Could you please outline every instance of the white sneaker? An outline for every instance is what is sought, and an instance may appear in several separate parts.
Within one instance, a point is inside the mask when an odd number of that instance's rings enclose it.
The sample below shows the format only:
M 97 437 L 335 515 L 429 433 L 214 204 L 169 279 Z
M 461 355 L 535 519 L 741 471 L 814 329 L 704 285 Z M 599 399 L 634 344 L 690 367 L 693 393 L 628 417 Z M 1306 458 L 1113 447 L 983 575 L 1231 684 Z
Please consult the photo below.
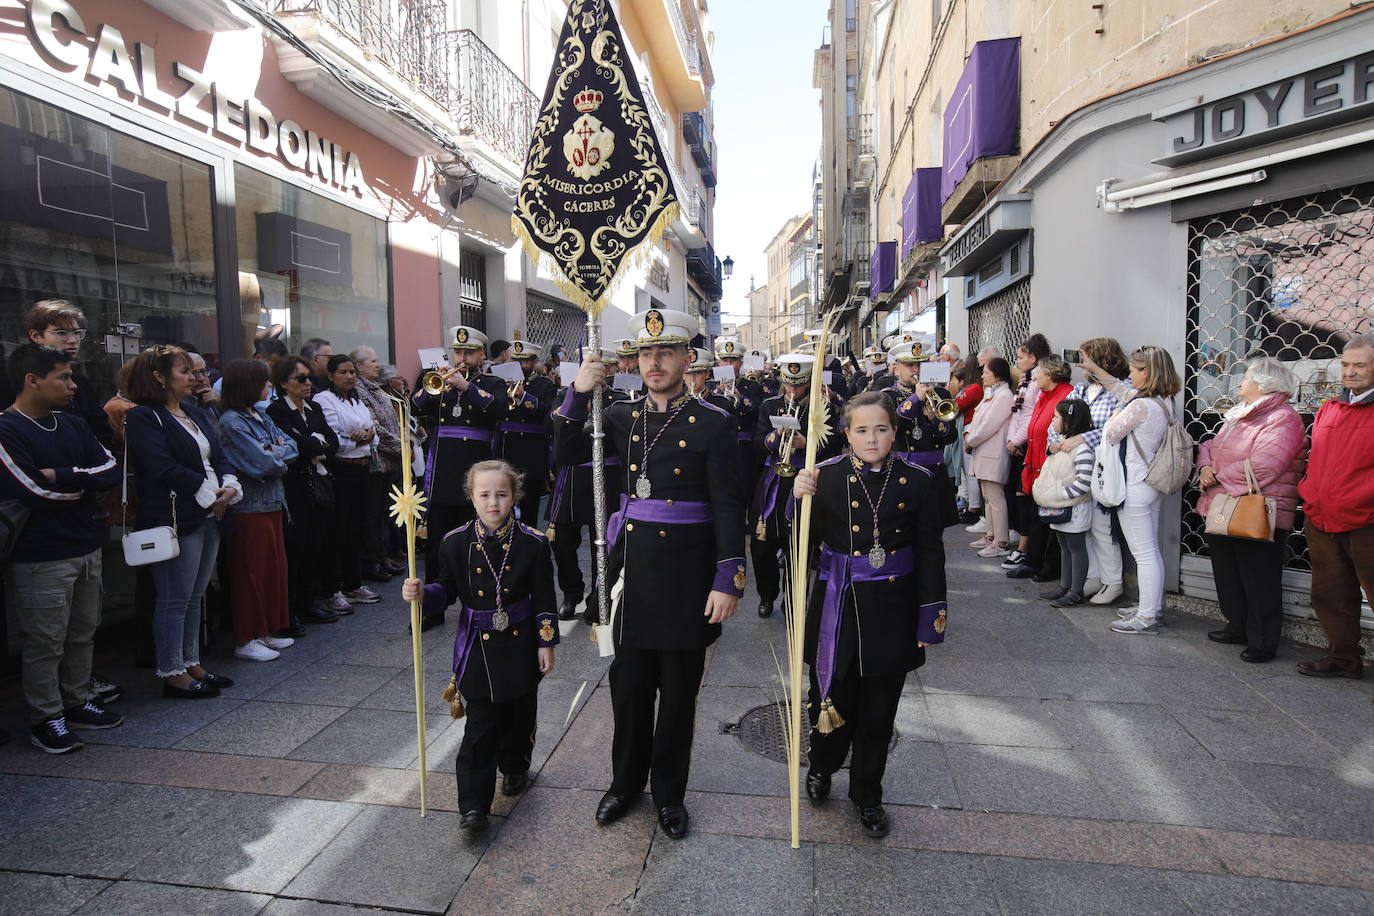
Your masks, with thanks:
M 1116 612 L 1118 618 L 1124 620 L 1134 617 L 1137 613 L 1137 607 L 1129 607 L 1127 608 L 1119 608 Z
M 1021 534 L 1014 529 L 1009 529 L 1008 536 L 1008 544 L 1019 542 Z
M 236 648 L 234 653 L 235 657 L 257 661 L 271 661 L 279 658 L 280 653 L 270 648 L 258 640 L 250 640 L 249 642 Z
M 292 646 L 295 640 L 291 638 L 285 637 L 280 638 L 269 635 L 258 640 L 271 650 L 278 650 L 288 648 Z
M 979 533 L 987 531 L 987 522 L 986 517 L 980 517 L 976 522 L 966 527 L 966 531 L 970 533 Z
M 998 546 L 994 543 L 990 543 L 983 549 L 978 551 L 976 555 L 985 558 L 993 558 L 1007 556 L 1009 552 L 1004 546 Z
M 1114 632 L 1126 634 L 1157 635 L 1159 631 L 1157 620 L 1143 618 L 1138 614 L 1128 619 L 1119 621 L 1111 625 L 1110 629 Z
M 1118 584 L 1112 585 L 1104 585 L 1099 592 L 1092 596 L 1089 603 L 1100 606 L 1111 604 L 1120 599 L 1124 592 L 1122 585 Z

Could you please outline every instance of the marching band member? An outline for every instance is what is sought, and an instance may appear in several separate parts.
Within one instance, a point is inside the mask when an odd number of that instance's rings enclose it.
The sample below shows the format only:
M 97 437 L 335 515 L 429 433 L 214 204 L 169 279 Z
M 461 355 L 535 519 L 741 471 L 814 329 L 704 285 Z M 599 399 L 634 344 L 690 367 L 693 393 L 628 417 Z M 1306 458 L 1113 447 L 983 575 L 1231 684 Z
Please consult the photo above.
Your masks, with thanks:
M 742 375 L 743 350 L 736 338 L 724 337 L 717 339 L 715 346 L 717 365 L 730 367 L 735 373 L 735 381 L 716 383 L 716 389 L 734 400 L 733 410 L 738 419 L 738 431 L 737 435 L 746 500 L 752 500 L 754 489 L 761 469 L 757 451 L 753 441 L 759 408 L 769 395 L 758 380 Z
M 906 342 L 895 345 L 888 353 L 895 383 L 882 391 L 893 401 L 897 416 L 897 434 L 894 448 L 907 462 L 932 469 L 941 505 L 945 511 L 945 526 L 956 524 L 955 487 L 945 465 L 944 447 L 956 441 L 958 430 L 954 420 L 941 420 L 935 416 L 933 403 L 952 398 L 947 389 L 937 386 L 932 387 L 919 381 L 920 364 L 925 361 L 918 355 L 919 344 Z
M 517 339 L 511 343 L 509 352 L 512 359 L 518 362 L 526 377 L 512 388 L 508 386 L 508 414 L 497 425 L 497 455 L 524 473 L 524 495 L 518 506 L 520 519 L 530 523 L 537 522 L 540 499 L 548 490 L 550 467 L 550 445 L 547 421 L 557 399 L 557 387 L 553 381 L 534 372 L 542 347 L 527 341 Z

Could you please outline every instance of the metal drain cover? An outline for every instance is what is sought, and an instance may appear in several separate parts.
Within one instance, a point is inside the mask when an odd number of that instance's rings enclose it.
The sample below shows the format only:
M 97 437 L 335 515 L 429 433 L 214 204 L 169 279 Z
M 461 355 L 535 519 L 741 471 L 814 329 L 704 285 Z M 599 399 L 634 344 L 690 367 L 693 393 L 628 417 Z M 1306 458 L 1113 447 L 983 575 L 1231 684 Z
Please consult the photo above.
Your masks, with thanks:
M 750 709 L 741 716 L 735 726 L 727 725 L 725 731 L 735 731 L 741 743 L 749 750 L 777 763 L 787 763 L 785 736 L 785 709 L 781 704 L 771 703 Z M 896 744 L 898 737 L 895 727 L 888 751 Z M 848 756 L 844 764 L 848 766 Z

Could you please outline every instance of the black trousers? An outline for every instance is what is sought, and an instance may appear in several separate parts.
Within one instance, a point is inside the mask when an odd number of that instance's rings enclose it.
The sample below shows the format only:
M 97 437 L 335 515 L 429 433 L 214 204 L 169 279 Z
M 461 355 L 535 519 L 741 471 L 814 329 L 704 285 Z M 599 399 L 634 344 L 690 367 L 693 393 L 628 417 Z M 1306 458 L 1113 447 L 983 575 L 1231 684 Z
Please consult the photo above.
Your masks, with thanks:
M 779 567 L 778 550 L 783 549 L 783 568 L 787 565 L 786 545 L 772 540 L 762 540 L 751 537 L 749 543 L 751 558 L 753 563 L 756 588 L 761 601 L 775 601 L 780 596 L 782 572 Z
M 439 551 L 444 535 L 475 517 L 474 512 L 470 503 L 453 505 L 439 504 L 428 508 L 426 515 L 425 583 L 433 583 L 437 579 L 439 571 Z
M 587 538 L 594 541 L 595 536 L 590 523 L 558 523 L 555 527 L 555 537 L 551 545 L 558 585 L 564 600 L 575 605 L 585 600 L 593 607 L 596 587 L 595 562 L 594 553 L 592 560 L 593 566 L 588 587 L 580 565 L 578 552 L 583 540 L 583 528 L 587 529 Z
M 1040 521 L 1033 507 L 1027 514 L 1028 529 L 1018 532 L 1028 536 L 1028 540 L 1024 563 L 1037 570 L 1047 579 L 1056 579 L 1060 576 L 1061 566 L 1061 556 L 1058 540 L 1050 526 Z
M 1274 540 L 1269 543 L 1222 536 L 1208 535 L 1206 539 L 1211 557 L 1215 583 L 1221 610 L 1227 621 L 1226 629 L 1232 634 L 1245 637 L 1249 648 L 1267 652 L 1277 649 L 1282 626 L 1282 595 L 1283 547 L 1289 531 L 1276 530 Z
M 841 768 L 847 753 L 853 752 L 850 764 L 849 797 L 858 807 L 870 807 L 882 804 L 882 782 L 895 719 L 906 675 L 860 676 L 854 663 L 845 677 L 835 677 L 831 685 L 830 698 L 845 723 L 828 734 L 821 734 L 815 727 L 821 704 L 821 698 L 814 668 L 810 670 L 810 685 L 808 697 L 808 716 L 811 723 L 809 761 L 810 768 L 818 773 L 832 774 Z
M 455 768 L 460 812 L 479 811 L 489 813 L 494 796 L 497 771 L 509 774 L 527 772 L 531 765 L 537 718 L 537 692 L 531 693 L 502 702 L 465 697 L 466 717 L 464 736 L 456 757 Z
M 288 521 L 284 531 L 284 541 L 288 572 L 288 601 L 291 614 L 296 617 L 309 610 L 317 594 L 323 591 L 320 575 L 321 568 L 326 566 L 324 544 L 320 534 L 331 529 L 330 513 L 316 505 L 305 489 L 292 486 L 286 490 Z
M 547 489 L 542 485 L 533 485 L 527 480 L 525 485 L 528 489 L 518 506 L 521 521 L 525 524 L 535 528 L 539 528 L 539 509 L 541 500 Z
M 329 464 L 335 480 L 336 511 L 331 528 L 332 552 L 337 563 L 338 588 L 344 591 L 354 590 L 361 586 L 363 540 L 365 536 L 365 523 L 369 473 L 367 465 L 334 461 Z
M 704 670 L 705 649 L 666 651 L 619 647 L 609 670 L 614 726 L 612 750 L 613 778 L 610 792 L 630 797 L 642 791 L 648 780 L 655 807 L 682 803 L 687 786 L 693 738 L 696 700 Z
M 389 512 L 391 487 L 399 481 L 399 474 L 394 472 L 369 473 L 365 509 L 365 535 L 363 539 L 363 561 L 367 567 L 378 566 L 390 557 L 390 536 L 387 527 L 393 527 Z

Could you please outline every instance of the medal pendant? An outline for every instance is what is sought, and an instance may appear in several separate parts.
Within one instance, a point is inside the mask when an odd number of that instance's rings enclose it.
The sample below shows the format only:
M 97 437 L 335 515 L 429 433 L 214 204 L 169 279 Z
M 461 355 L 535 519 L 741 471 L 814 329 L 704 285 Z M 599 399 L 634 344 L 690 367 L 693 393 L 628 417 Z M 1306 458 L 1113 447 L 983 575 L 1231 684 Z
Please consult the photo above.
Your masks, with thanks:
M 492 616 L 492 627 L 498 631 L 505 631 L 509 625 L 509 614 L 502 609 L 498 609 Z
M 645 499 L 651 498 L 652 488 L 649 480 L 645 474 L 641 474 L 636 480 L 635 489 L 636 498 Z
M 876 545 L 868 552 L 868 558 L 871 568 L 878 569 L 885 565 L 887 555 L 885 550 L 880 545 Z

